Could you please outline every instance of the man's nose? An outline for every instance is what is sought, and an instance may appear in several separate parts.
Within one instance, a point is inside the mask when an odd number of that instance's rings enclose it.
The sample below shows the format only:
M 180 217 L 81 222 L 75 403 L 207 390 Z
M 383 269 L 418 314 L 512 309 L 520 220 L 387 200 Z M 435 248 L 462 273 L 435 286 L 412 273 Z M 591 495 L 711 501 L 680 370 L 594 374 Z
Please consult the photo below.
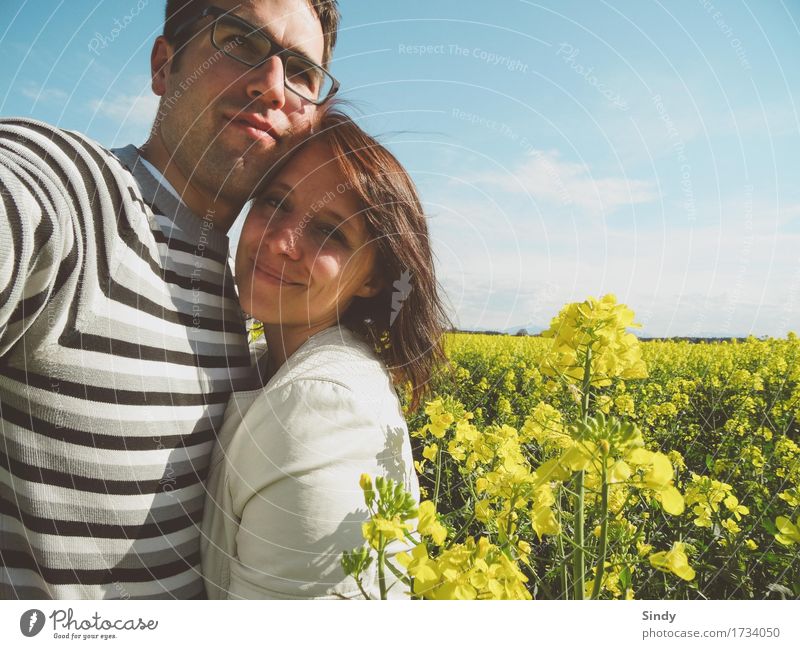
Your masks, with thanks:
M 284 80 L 284 68 L 283 63 L 278 56 L 272 56 L 260 66 L 253 71 L 247 87 L 247 94 L 252 100 L 260 99 L 272 109 L 280 109 L 284 106 L 286 99 Z

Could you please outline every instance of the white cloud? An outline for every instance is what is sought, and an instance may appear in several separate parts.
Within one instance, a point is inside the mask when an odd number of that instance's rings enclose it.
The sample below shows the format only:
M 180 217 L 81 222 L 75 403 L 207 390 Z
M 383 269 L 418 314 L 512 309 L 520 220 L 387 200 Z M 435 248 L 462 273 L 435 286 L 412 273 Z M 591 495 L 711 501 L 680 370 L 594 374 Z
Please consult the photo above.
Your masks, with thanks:
M 139 126 L 150 125 L 155 117 L 158 107 L 158 98 L 148 88 L 138 95 L 122 94 L 116 94 L 99 99 L 94 99 L 89 102 L 89 108 L 95 113 L 128 126 Z
M 473 178 L 471 182 L 488 183 L 510 192 L 530 194 L 534 198 L 550 204 L 578 207 L 582 212 L 597 216 L 609 214 L 622 206 L 654 202 L 660 198 L 654 182 L 613 176 L 595 177 L 587 164 L 562 161 L 558 152 L 554 150 L 548 151 L 533 150 L 522 164 L 510 173 L 487 172 Z
M 709 226 L 690 228 L 668 228 L 635 232 L 612 230 L 599 221 L 577 230 L 553 229 L 548 246 L 521 244 L 518 249 L 501 246 L 501 223 L 494 238 L 478 236 L 462 238 L 463 229 L 449 235 L 446 229 L 438 227 L 434 237 L 439 278 L 450 300 L 455 318 L 461 327 L 499 330 L 526 325 L 546 326 L 563 304 L 613 292 L 636 311 L 644 336 L 708 335 L 785 335 L 788 330 L 800 331 L 800 233 L 778 232 L 776 215 L 764 219 L 757 205 L 750 225 L 744 226 L 743 215 Z
M 32 99 L 36 102 L 49 103 L 64 103 L 69 100 L 69 95 L 65 91 L 55 88 L 43 88 L 37 84 L 33 83 L 27 83 L 20 91 L 23 96 Z

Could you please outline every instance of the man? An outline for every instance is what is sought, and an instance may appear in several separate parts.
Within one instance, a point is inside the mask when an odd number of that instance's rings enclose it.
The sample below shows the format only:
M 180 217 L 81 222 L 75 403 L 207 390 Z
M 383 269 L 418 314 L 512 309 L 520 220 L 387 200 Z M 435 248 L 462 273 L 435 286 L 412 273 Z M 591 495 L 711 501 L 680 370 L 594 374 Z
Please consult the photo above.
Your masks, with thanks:
M 199 566 L 199 528 L 209 454 L 230 393 L 247 382 L 250 355 L 229 267 L 226 230 L 290 141 L 309 127 L 316 108 L 337 90 L 326 70 L 335 43 L 338 15 L 335 0 L 215 0 L 167 0 L 164 34 L 154 44 L 151 60 L 153 90 L 162 100 L 147 144 L 109 152 L 83 136 L 27 120 L 0 121 L 0 473 L 0 598 L 192 598 L 204 596 Z

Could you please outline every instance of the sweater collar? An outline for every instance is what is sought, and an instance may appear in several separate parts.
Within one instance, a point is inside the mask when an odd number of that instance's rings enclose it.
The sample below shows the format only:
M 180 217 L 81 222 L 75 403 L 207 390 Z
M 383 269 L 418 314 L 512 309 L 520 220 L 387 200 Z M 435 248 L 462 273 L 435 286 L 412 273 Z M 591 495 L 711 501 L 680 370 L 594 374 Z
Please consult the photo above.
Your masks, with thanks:
M 203 237 L 207 246 L 227 258 L 228 254 L 229 240 L 226 234 L 216 230 L 204 219 L 195 214 L 164 185 L 155 178 L 141 161 L 145 160 L 136 146 L 130 145 L 111 151 L 133 176 L 137 183 L 144 202 L 150 207 L 154 214 L 162 215 L 181 229 L 189 239 Z

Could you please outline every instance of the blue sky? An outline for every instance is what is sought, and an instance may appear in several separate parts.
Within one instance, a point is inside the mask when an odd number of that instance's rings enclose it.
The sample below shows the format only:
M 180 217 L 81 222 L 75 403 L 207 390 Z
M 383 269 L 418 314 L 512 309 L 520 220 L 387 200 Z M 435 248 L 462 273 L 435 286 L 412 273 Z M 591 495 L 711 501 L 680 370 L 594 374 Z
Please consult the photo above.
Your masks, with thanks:
M 503 0 L 495 3 L 455 0 L 387 2 L 341 0 L 343 23 L 332 69 L 366 129 L 380 136 L 414 176 L 429 214 L 439 274 L 458 324 L 464 328 L 493 329 L 545 326 L 563 303 L 612 292 L 636 311 L 644 335 L 783 335 L 800 327 L 800 112 L 794 98 L 800 95 L 800 4 L 797 0 L 543 1 Z M 157 105 L 149 89 L 149 51 L 161 27 L 163 0 L 1 0 L 0 15 L 0 115 L 28 115 L 87 133 L 107 146 L 143 142 Z M 112 40 L 116 19 L 127 26 Z

